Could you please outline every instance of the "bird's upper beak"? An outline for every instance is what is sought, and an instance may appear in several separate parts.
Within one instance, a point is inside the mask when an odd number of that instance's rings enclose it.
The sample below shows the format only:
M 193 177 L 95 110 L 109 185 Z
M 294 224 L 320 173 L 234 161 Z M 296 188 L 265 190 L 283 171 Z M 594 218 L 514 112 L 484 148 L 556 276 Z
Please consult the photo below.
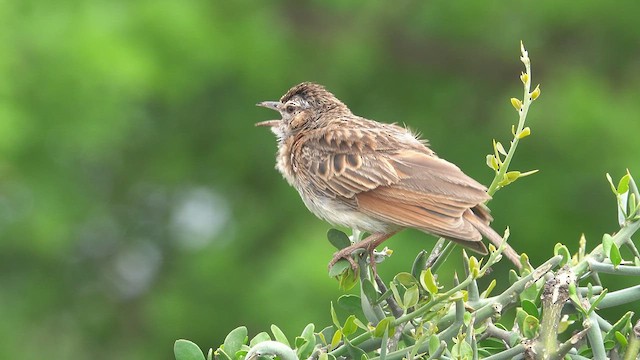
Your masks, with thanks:
M 265 101 L 263 102 L 257 103 L 256 106 L 258 106 L 268 108 L 279 112 L 280 102 L 276 101 Z M 262 126 L 273 127 L 277 126 L 281 124 L 282 120 L 269 120 L 267 121 L 259 122 L 254 125 L 257 126 Z
M 264 102 L 257 103 L 256 106 L 257 106 L 268 108 L 277 111 L 279 111 L 280 103 L 281 102 L 275 101 L 262 101 Z

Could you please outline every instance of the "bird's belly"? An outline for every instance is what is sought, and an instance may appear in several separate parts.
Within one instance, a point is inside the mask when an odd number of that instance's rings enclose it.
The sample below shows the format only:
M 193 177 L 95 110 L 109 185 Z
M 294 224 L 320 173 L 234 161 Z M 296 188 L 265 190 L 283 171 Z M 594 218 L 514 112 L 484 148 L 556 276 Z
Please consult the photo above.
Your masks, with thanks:
M 392 231 L 393 226 L 376 218 L 373 218 L 359 211 L 339 200 L 323 197 L 313 197 L 301 196 L 308 209 L 316 216 L 332 224 L 371 233 L 381 232 L 386 233 Z

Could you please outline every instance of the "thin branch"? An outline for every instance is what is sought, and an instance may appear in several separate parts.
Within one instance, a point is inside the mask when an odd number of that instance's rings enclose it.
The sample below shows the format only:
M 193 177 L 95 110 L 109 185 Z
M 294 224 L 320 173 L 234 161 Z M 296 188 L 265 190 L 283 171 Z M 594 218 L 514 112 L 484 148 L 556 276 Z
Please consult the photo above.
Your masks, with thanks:
M 588 322 L 587 335 L 589 342 L 590 347 L 592 351 L 594 359 L 605 359 L 607 358 L 601 331 L 596 317 L 595 312 L 591 312 L 588 319 L 586 321 Z
M 609 264 L 591 259 L 588 262 L 590 271 L 617 275 L 640 276 L 640 267 L 635 266 L 623 265 L 614 266 L 613 264 Z
M 631 287 L 608 293 L 604 296 L 603 300 L 600 301 L 597 306 L 598 309 L 602 309 L 621 305 L 629 303 L 637 302 L 640 298 L 640 285 L 636 285 Z

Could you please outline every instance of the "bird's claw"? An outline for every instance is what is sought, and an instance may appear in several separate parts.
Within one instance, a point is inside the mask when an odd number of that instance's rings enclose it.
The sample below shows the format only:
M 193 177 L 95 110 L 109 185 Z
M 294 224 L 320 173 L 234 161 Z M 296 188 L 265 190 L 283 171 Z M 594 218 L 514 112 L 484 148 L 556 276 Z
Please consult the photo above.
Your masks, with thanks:
M 341 250 L 334 253 L 332 260 L 329 262 L 328 267 L 329 271 L 339 260 L 343 259 L 347 260 L 350 264 L 353 271 L 355 272 L 358 268 L 358 266 L 354 259 L 353 260 L 352 254 L 353 250 L 348 248 L 346 248 Z

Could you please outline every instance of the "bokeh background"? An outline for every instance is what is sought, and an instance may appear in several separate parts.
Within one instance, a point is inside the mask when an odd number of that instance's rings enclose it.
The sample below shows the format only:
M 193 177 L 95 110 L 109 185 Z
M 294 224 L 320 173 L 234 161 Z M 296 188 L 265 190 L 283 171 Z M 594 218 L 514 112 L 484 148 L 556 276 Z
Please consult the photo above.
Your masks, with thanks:
M 278 99 L 289 87 L 304 80 L 324 84 L 360 115 L 386 122 L 399 122 L 420 130 L 440 156 L 458 164 L 466 172 L 487 185 L 494 176 L 484 163 L 493 138 L 507 143 L 517 116 L 508 99 L 521 96 L 519 45 L 523 39 L 533 62 L 533 82 L 542 84 L 542 95 L 531 109 L 528 122 L 533 134 L 522 142 L 512 169 L 541 171 L 500 191 L 492 202 L 495 229 L 511 228 L 511 242 L 538 264 L 551 256 L 554 243 L 562 241 L 574 251 L 583 232 L 593 248 L 604 232 L 616 231 L 616 204 L 604 177 L 607 171 L 618 179 L 628 166 L 640 179 L 640 28 L 637 24 L 640 2 L 476 1 L 329 1 L 9 0 L 0 3 L 0 359 L 171 359 L 174 339 L 187 338 L 205 347 L 217 347 L 232 328 L 245 324 L 253 335 L 277 323 L 292 339 L 310 321 L 320 328 L 330 324 L 329 303 L 341 294 L 336 281 L 327 276 L 326 265 L 334 250 L 324 237 L 329 226 L 313 217 L 274 168 L 275 140 L 270 132 L 252 125 L 277 115 L 254 105 L 257 101 Z M 432 237 L 408 230 L 387 242 L 395 254 L 379 268 L 383 278 L 408 269 L 419 249 L 432 247 Z M 448 260 L 449 274 L 459 268 L 460 249 Z

